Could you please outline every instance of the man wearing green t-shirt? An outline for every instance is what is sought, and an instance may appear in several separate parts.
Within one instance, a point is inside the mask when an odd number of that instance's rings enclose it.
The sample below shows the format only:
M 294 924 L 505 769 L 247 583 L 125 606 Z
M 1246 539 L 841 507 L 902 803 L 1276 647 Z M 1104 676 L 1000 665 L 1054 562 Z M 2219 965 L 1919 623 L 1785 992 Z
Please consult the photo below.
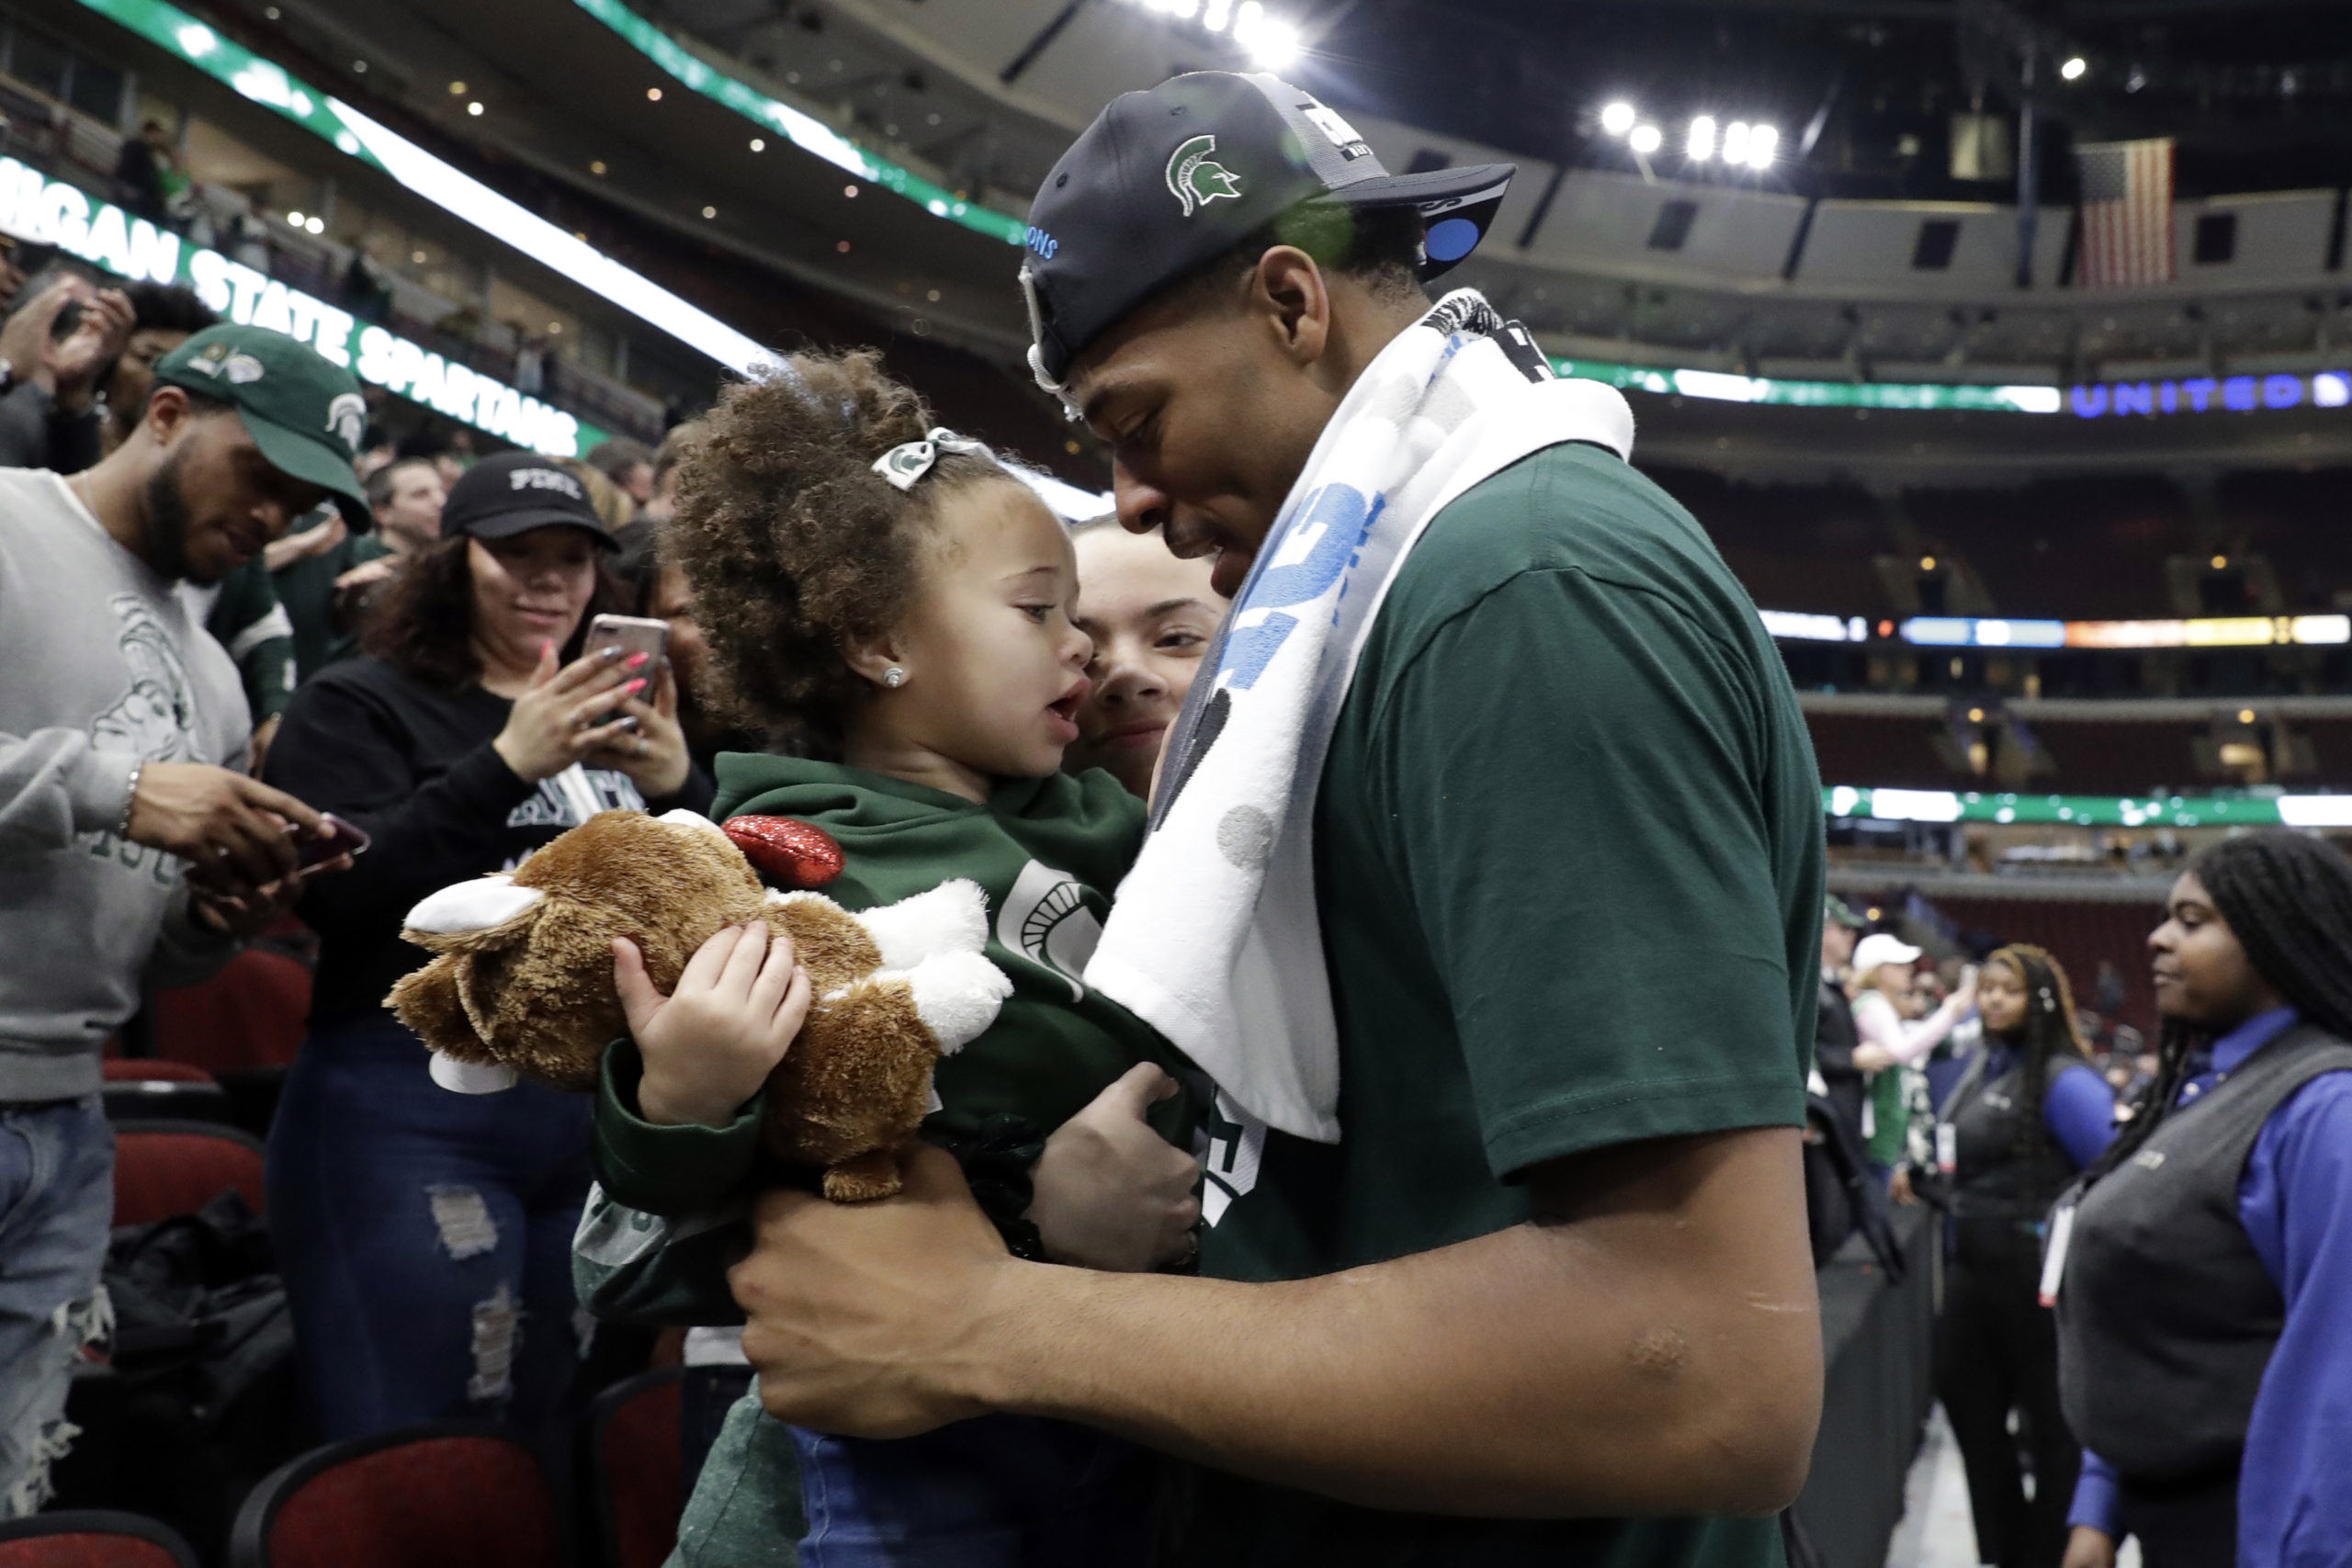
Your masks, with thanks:
M 271 562 L 274 586 L 290 621 L 298 680 L 306 681 L 322 668 L 357 653 L 368 606 L 402 563 L 430 549 L 439 541 L 440 514 L 445 496 L 437 471 L 430 459 L 403 457 L 369 473 L 365 487 L 375 528 L 371 534 L 351 534 L 337 515 L 280 543 Z
M 731 1276 L 769 1410 L 818 1428 L 888 1436 L 996 1409 L 1088 1421 L 1199 1462 L 1172 1525 L 1181 1561 L 1203 1564 L 1665 1564 L 1770 1568 L 1782 1554 L 1773 1519 L 1803 1484 L 1821 1400 L 1821 1339 L 1805 1228 L 1800 1146 L 1824 898 L 1817 777 L 1792 689 L 1752 607 L 1692 518 L 1608 449 L 1569 442 L 1540 446 L 1442 503 L 1387 581 L 1332 725 L 1311 803 L 1314 898 L 1337 1038 L 1336 1142 L 1276 1131 L 1220 1087 L 1209 1120 L 1201 1280 L 1091 1274 L 1007 1258 L 943 1158 L 915 1156 L 906 1198 L 851 1211 L 778 1193 L 763 1203 L 758 1248 Z M 1352 386 L 1431 309 L 1420 285 L 1476 245 L 1512 172 L 1496 165 L 1391 178 L 1340 116 L 1276 78 L 1201 73 L 1114 102 L 1056 166 L 1033 208 L 1026 268 L 1036 375 L 1112 446 L 1121 520 L 1189 556 L 1216 553 L 1216 586 L 1235 592 Z M 1159 803 L 1193 787 L 1211 696 Z M 1546 375 L 1522 333 L 1490 333 L 1531 381 Z M 1294 530 L 1264 571 L 1330 554 Z M 1286 635 L 1245 598 L 1231 638 Z M 1217 680 L 1249 680 L 1228 647 Z

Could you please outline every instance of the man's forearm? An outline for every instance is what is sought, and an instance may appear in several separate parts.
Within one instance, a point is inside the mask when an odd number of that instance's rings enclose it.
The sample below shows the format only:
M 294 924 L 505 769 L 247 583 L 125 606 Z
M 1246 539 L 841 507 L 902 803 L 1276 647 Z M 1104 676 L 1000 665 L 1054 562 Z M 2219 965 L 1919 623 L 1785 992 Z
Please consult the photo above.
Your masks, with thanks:
M 1817 1311 L 1802 1229 L 1801 1179 L 1766 1176 L 1787 1216 L 1774 1218 L 1775 1195 L 1760 1193 L 1694 1223 L 1645 1211 L 1606 1213 L 1518 1227 L 1444 1249 L 1316 1280 L 1263 1286 L 1009 1265 L 967 1346 L 972 1395 L 987 1405 L 1084 1421 L 1226 1469 L 1371 1506 L 1497 1517 L 1758 1513 L 1782 1506 L 1802 1483 L 1818 1415 L 1822 1361 Z M 1752 1157 L 1722 1166 L 1703 1179 L 1708 1187 L 1758 1179 Z M 1757 1226 L 1790 1234 L 1724 1247 L 1715 1232 Z

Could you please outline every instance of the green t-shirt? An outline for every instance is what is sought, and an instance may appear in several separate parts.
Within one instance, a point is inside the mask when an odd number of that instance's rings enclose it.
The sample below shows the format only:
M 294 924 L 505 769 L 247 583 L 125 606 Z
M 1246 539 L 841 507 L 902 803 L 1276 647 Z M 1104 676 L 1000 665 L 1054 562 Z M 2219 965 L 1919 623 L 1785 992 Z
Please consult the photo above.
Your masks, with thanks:
M 1340 1144 L 1317 1145 L 1264 1129 L 1219 1095 L 1210 1122 L 1204 1273 L 1256 1280 L 1307 1277 L 1436 1248 L 1525 1221 L 1530 1206 L 1516 1172 L 1585 1150 L 1660 1136 L 1802 1122 L 1812 1038 L 1824 881 L 1819 786 L 1806 730 L 1782 663 L 1747 597 L 1690 514 L 1615 456 L 1583 445 L 1542 451 L 1477 486 L 1439 514 L 1402 568 L 1374 625 L 1332 739 L 1314 819 L 1318 895 L 1340 1038 Z M 1781 1557 L 1773 1520 L 1498 1522 L 1378 1513 L 1216 1472 L 1202 1473 L 1183 1561 L 1228 1568 L 1329 1562 L 1373 1565 L 1632 1563 L 1759 1568 Z
M 359 627 L 339 619 L 335 580 L 354 568 L 392 553 L 377 535 L 350 535 L 322 554 L 294 562 L 271 574 L 277 595 L 291 625 L 293 658 L 299 681 L 305 681 L 331 663 L 352 656 L 357 649 Z

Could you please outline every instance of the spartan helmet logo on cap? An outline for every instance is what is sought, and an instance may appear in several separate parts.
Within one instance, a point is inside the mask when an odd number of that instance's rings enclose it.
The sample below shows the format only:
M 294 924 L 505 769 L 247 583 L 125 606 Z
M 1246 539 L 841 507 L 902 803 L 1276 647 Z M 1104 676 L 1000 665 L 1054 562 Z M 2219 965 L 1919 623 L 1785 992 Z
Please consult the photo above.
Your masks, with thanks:
M 1183 217 L 1190 218 L 1202 207 L 1219 197 L 1238 198 L 1244 193 L 1240 177 L 1208 156 L 1216 149 L 1216 138 L 1211 134 L 1201 134 L 1184 141 L 1172 152 L 1165 171 L 1168 186 L 1182 203 Z
M 341 393 L 330 402 L 324 427 L 356 453 L 364 439 L 367 418 L 367 409 L 363 397 L 356 393 Z

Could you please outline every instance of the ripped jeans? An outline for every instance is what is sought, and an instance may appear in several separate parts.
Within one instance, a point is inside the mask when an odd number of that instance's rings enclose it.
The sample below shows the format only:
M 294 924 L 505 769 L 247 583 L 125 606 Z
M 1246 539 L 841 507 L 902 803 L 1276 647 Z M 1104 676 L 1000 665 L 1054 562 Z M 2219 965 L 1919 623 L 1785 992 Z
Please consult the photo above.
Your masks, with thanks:
M 526 1084 L 492 1095 L 458 1095 L 431 1082 L 424 1045 L 389 1014 L 370 1014 L 314 1028 L 290 1072 L 268 1143 L 269 1226 L 295 1324 L 300 1367 L 322 1438 L 334 1441 L 432 1418 L 494 1416 L 534 1427 L 557 1413 L 581 1357 L 582 1325 L 571 1282 L 570 1250 L 589 1184 L 590 1099 Z
M 0 1520 L 35 1512 L 48 1496 L 50 1465 L 62 1455 L 75 1430 L 62 1418 L 73 1365 L 85 1343 L 107 1331 L 107 1313 L 99 1280 L 112 1222 L 114 1137 L 98 1097 L 0 1108 Z

